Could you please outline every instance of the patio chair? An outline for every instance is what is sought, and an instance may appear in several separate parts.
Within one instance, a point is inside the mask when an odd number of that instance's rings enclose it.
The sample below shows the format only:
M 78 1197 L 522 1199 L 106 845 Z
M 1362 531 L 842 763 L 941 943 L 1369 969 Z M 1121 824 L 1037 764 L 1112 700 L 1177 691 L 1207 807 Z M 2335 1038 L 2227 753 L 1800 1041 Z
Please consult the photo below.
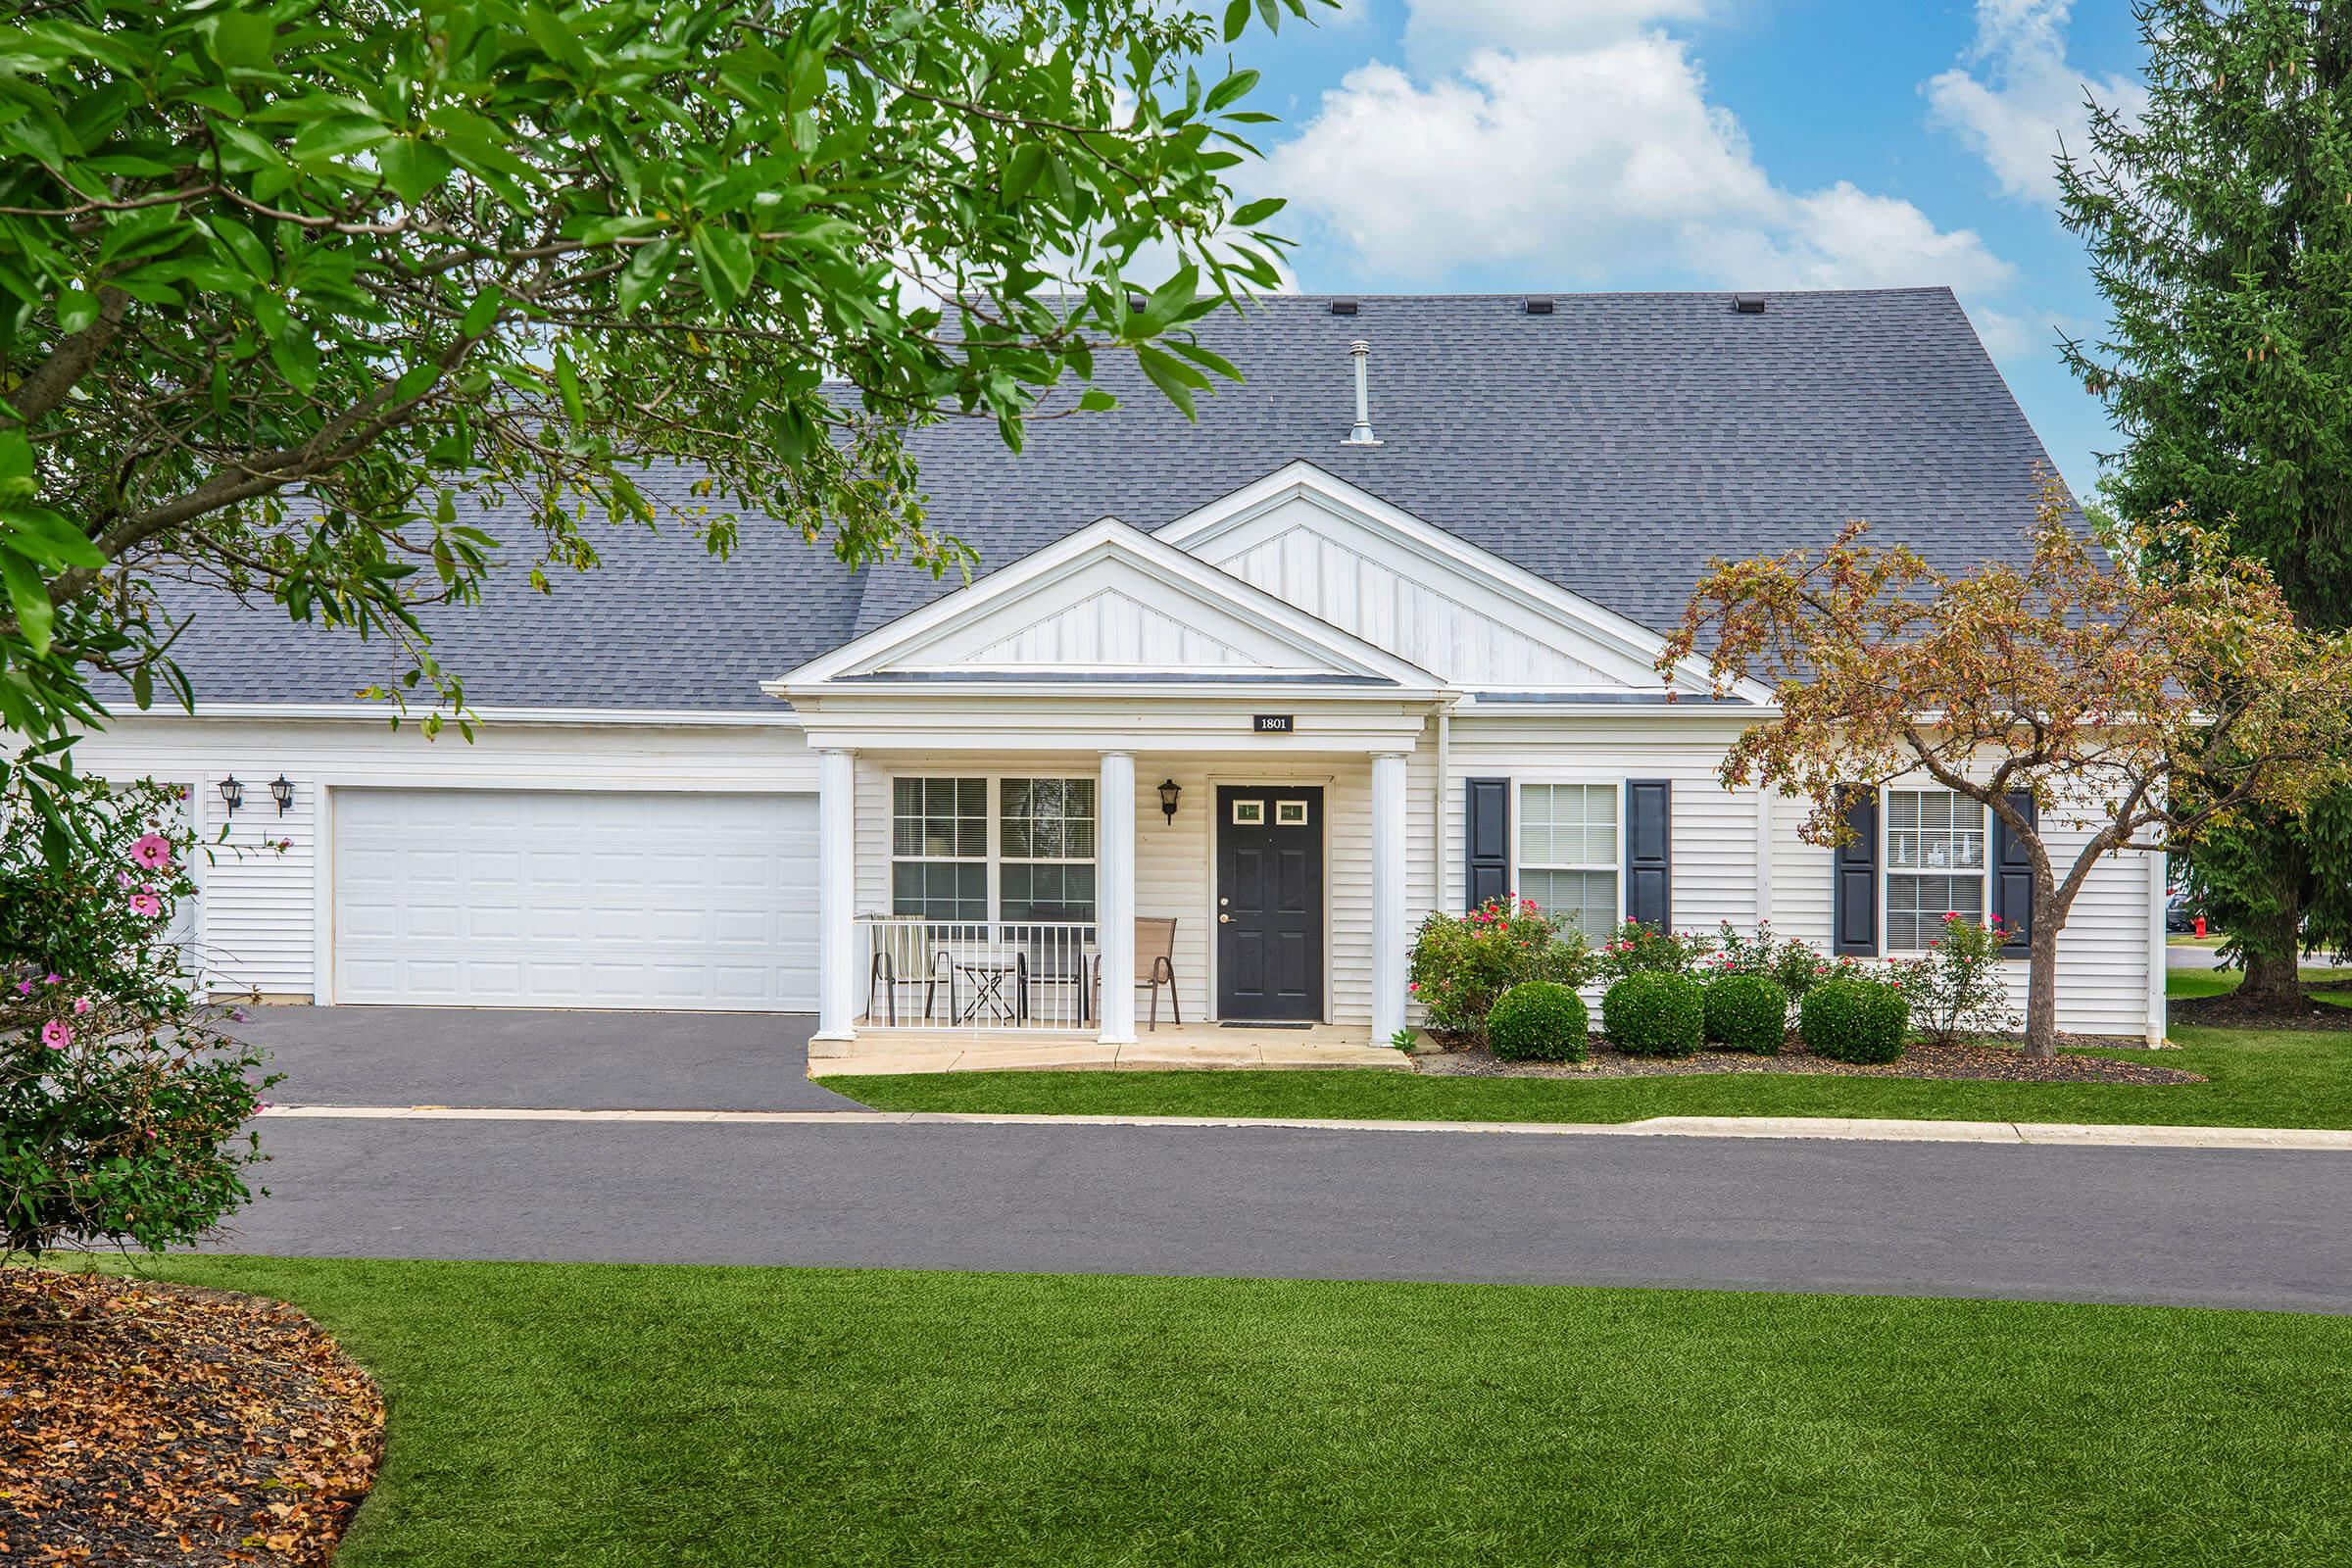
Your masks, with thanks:
M 869 996 L 864 1017 L 874 1020 L 877 996 L 883 1004 L 885 1021 L 894 1027 L 898 1022 L 899 987 L 920 984 L 923 988 L 923 1022 L 931 1021 L 937 993 L 942 953 L 934 944 L 932 924 L 918 916 L 891 916 L 872 925 L 873 947 L 869 967 Z
M 1155 1032 L 1159 990 L 1164 985 L 1168 990 L 1175 1024 L 1182 1027 L 1181 1003 L 1171 956 L 1177 920 L 1173 917 L 1138 917 L 1134 922 L 1135 966 L 1131 985 L 1151 987 L 1150 1028 Z M 1099 952 L 1093 960 L 1096 1016 L 1101 1017 L 1102 960 Z

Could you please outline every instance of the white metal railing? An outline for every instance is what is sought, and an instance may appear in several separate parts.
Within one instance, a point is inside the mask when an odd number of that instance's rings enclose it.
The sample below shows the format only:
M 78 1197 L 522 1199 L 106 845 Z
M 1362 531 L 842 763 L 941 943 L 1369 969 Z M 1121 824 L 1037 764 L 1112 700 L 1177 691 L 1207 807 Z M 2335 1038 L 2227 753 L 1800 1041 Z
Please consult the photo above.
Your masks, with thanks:
M 1097 1015 L 1097 928 L 1093 922 L 1040 921 L 949 921 L 915 917 L 861 915 L 857 920 L 865 985 L 858 1029 L 1075 1030 L 1092 1026 Z

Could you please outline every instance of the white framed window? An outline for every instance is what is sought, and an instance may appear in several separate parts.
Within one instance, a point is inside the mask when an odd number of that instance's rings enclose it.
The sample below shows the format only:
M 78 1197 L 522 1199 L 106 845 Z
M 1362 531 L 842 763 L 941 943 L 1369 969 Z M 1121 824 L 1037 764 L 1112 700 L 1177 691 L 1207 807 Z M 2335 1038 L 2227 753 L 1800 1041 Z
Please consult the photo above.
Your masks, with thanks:
M 1885 800 L 1886 947 L 1892 951 L 1919 951 L 1940 935 L 1948 911 L 1979 923 L 1984 918 L 1988 816 L 1983 804 L 1942 788 L 1887 789 Z
M 1560 783 L 1526 783 L 1519 785 L 1517 894 L 1566 920 L 1593 941 L 1612 934 L 1620 920 L 1619 790 L 1615 784 Z
M 976 921 L 988 919 L 989 855 L 989 782 L 986 778 L 904 777 L 893 780 L 891 895 L 893 913 L 949 921 Z
M 1092 921 L 1095 917 L 1096 880 L 1097 780 L 1082 778 L 1006 778 L 999 781 L 1000 862 L 998 876 L 1000 916 L 1008 921 Z
M 1098 784 L 1094 778 L 1021 778 L 901 776 L 892 780 L 891 912 L 946 922 L 1090 922 L 1095 918 Z

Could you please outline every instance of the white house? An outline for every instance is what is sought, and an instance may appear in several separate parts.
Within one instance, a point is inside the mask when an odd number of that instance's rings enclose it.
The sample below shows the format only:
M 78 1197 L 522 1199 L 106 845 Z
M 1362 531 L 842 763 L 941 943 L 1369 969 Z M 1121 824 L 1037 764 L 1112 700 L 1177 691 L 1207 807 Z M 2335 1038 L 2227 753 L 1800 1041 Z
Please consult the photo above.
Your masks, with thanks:
M 384 651 L 225 603 L 200 608 L 183 646 L 198 712 L 124 717 L 83 747 L 86 770 L 187 783 L 204 835 L 291 846 L 210 865 L 199 935 L 224 986 L 326 1003 L 815 1010 L 820 1040 L 978 1028 L 1131 1040 L 1142 1012 L 1194 1021 L 1320 1022 L 1376 1042 L 1406 1020 L 1405 951 L 1422 916 L 1512 889 L 1599 931 L 1630 915 L 1686 929 L 1759 923 L 1849 955 L 1915 951 L 1946 909 L 2033 918 L 1983 808 L 1924 784 L 1856 802 L 1860 840 L 1836 855 L 1798 840 L 1801 806 L 1716 782 L 1726 746 L 1773 711 L 1766 687 L 1713 700 L 1693 669 L 1670 701 L 1652 662 L 1706 559 L 1819 544 L 1853 516 L 1951 566 L 2022 553 L 2043 451 L 1946 290 L 1819 293 L 1283 299 L 1203 331 L 1250 379 L 1186 421 L 1139 387 L 1116 413 L 1039 423 L 1017 457 L 975 420 L 916 433 L 933 522 L 976 547 L 982 570 L 966 585 L 894 569 L 852 575 L 822 553 L 745 525 L 745 549 L 721 564 L 685 538 L 613 530 L 605 567 L 537 597 L 510 581 L 433 622 L 440 659 L 466 676 L 481 738 L 428 740 L 352 694 L 393 673 Z M 2060 1027 L 2155 1039 L 2164 1029 L 2161 864 L 2134 854 L 2102 864 L 2061 939 Z

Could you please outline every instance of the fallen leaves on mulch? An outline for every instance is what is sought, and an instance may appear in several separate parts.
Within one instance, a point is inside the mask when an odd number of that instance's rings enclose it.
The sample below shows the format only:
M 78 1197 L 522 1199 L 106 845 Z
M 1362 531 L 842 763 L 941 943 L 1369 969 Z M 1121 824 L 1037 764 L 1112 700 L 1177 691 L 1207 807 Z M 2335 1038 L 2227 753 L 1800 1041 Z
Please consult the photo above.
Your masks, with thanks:
M 323 1564 L 373 1478 L 381 1448 L 383 1405 L 375 1385 L 315 1322 L 283 1303 L 220 1292 L 30 1268 L 0 1269 L 0 1563 L 101 1565 Z
M 2206 1081 L 2199 1075 L 2147 1062 L 2095 1055 L 2065 1054 L 2039 1061 L 1997 1043 L 1945 1046 L 1912 1044 L 1893 1064 L 1854 1065 L 1812 1055 L 1792 1031 L 1780 1055 L 1770 1056 L 1708 1050 L 1684 1059 L 1628 1056 L 1594 1036 L 1587 1063 L 1506 1062 L 1484 1051 L 1439 1053 L 1414 1057 L 1416 1071 L 1435 1075 L 1588 1078 L 1722 1074 L 1811 1074 L 1891 1078 L 2157 1085 Z M 2092 1044 L 2090 1040 L 2070 1038 L 2069 1044 Z

